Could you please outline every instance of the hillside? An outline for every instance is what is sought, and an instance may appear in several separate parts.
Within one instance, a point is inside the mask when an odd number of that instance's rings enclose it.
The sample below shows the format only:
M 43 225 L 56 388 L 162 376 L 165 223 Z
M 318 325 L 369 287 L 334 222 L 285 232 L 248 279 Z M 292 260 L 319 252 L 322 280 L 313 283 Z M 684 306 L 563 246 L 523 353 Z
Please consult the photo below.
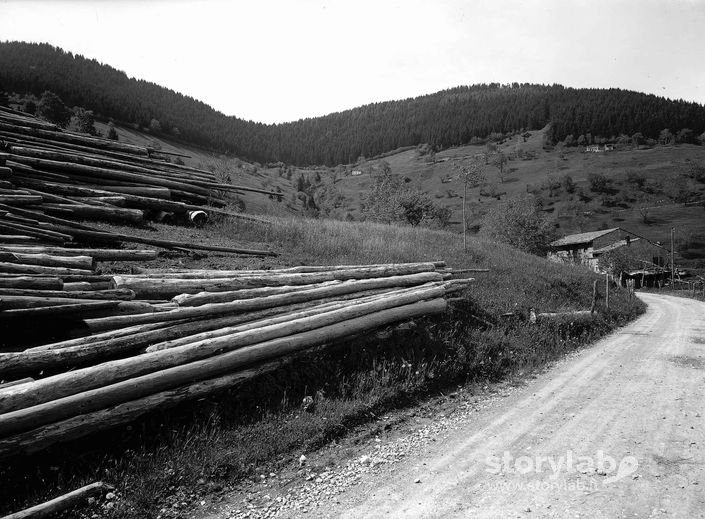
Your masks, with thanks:
M 508 158 L 503 181 L 499 178 L 498 169 L 490 163 L 484 167 L 485 184 L 468 192 L 468 227 L 472 233 L 479 232 L 483 215 L 509 198 L 531 196 L 541 203 L 547 216 L 554 221 L 557 235 L 621 226 L 654 241 L 669 244 L 671 227 L 676 227 L 676 247 L 683 265 L 702 267 L 705 262 L 705 218 L 702 210 L 705 199 L 705 147 L 693 145 L 622 146 L 611 152 L 585 153 L 582 147 L 543 147 L 545 129 L 505 140 L 498 148 Z M 364 220 L 363 208 L 372 183 L 371 174 L 380 169 L 383 162 L 388 163 L 392 173 L 406 179 L 405 185 L 428 193 L 435 204 L 451 211 L 450 230 L 461 231 L 463 185 L 459 178 L 458 166 L 487 151 L 486 145 L 468 145 L 449 148 L 430 156 L 420 154 L 416 148 L 404 149 L 346 167 L 299 168 L 285 165 L 264 165 L 227 157 L 198 148 L 118 126 L 120 141 L 155 147 L 192 156 L 183 159 L 188 165 L 213 169 L 238 184 L 265 189 L 280 190 L 284 195 L 282 202 L 246 193 L 237 200 L 235 210 L 274 215 L 310 214 L 350 220 Z M 604 175 L 609 181 L 604 192 L 593 192 L 589 178 L 591 174 Z M 310 184 L 305 193 L 298 190 L 298 178 L 304 178 Z M 571 178 L 572 187 L 566 187 L 566 176 Z M 360 176 L 353 176 L 351 171 L 364 171 Z
M 549 142 L 555 142 L 584 135 L 586 139 L 615 139 L 620 135 L 642 134 L 644 138 L 657 139 L 662 130 L 669 127 L 674 134 L 688 128 L 682 139 L 690 142 L 705 131 L 705 108 L 698 104 L 616 89 L 573 89 L 559 85 L 499 84 L 463 86 L 416 98 L 372 104 L 330 115 L 274 125 L 266 125 L 227 116 L 196 100 L 155 84 L 131 78 L 116 69 L 45 44 L 0 43 L 0 91 L 39 95 L 46 90 L 54 91 L 70 106 L 81 106 L 102 116 L 213 149 L 260 162 L 281 162 L 300 165 L 325 164 L 329 166 L 352 163 L 362 156 L 371 157 L 402 147 L 427 143 L 438 148 L 462 145 L 491 135 L 500 136 L 526 130 L 537 130 L 550 123 Z
M 531 137 L 525 140 L 520 136 L 508 139 L 497 148 L 508 158 L 503 181 L 499 177 L 499 169 L 489 163 L 484 168 L 485 181 L 482 186 L 469 190 L 468 201 L 468 227 L 475 232 L 479 231 L 482 217 L 505 199 L 524 196 L 534 197 L 550 219 L 555 220 L 556 234 L 561 235 L 616 226 L 622 226 L 655 241 L 669 244 L 671 227 L 676 227 L 676 249 L 687 264 L 704 266 L 705 260 L 705 147 L 695 145 L 619 147 L 614 151 L 587 154 L 582 147 L 560 147 L 544 149 L 542 132 L 531 132 Z M 461 230 L 463 184 L 459 178 L 458 167 L 476 156 L 488 152 L 485 146 L 476 145 L 449 148 L 430 157 L 419 154 L 415 149 L 402 151 L 366 162 L 362 168 L 373 172 L 386 160 L 392 172 L 405 178 L 408 186 L 428 193 L 435 203 L 452 211 L 451 221 L 452 229 Z M 371 180 L 369 173 L 358 176 L 345 176 L 335 184 L 335 192 L 343 197 L 338 200 L 337 216 L 342 218 L 349 214 L 356 219 L 360 218 L 365 194 L 370 190 Z M 601 174 L 607 179 L 605 189 L 596 193 L 590 180 L 591 176 L 598 179 Z

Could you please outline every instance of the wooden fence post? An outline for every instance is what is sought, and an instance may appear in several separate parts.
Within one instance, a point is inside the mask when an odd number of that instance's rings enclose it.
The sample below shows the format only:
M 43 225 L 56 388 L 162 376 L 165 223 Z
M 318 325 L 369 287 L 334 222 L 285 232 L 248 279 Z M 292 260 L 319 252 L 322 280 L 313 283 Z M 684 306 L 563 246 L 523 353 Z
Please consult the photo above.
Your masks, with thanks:
M 593 294 L 592 301 L 590 309 L 591 314 L 595 312 L 598 293 L 598 282 L 596 279 L 593 283 Z
M 609 289 L 609 274 L 605 274 L 605 309 L 609 311 L 609 296 L 610 298 Z

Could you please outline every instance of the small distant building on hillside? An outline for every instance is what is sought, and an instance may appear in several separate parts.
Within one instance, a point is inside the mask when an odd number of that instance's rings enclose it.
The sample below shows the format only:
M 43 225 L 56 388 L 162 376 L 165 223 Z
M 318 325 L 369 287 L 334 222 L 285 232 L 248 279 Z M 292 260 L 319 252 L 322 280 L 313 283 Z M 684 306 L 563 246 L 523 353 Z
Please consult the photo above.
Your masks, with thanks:
M 585 152 L 601 153 L 602 152 L 615 151 L 615 144 L 606 144 L 603 146 L 598 145 L 600 144 L 586 145 Z
M 669 251 L 661 245 L 627 230 L 618 227 L 615 228 L 569 235 L 551 243 L 548 259 L 553 261 L 585 266 L 598 273 L 602 272 L 599 261 L 602 255 L 627 247 L 631 257 L 643 264 L 643 270 L 658 272 L 665 270 L 669 255 Z M 640 271 L 642 282 L 644 277 L 643 272 Z M 628 277 L 631 273 L 625 273 Z
M 362 171 L 360 170 L 352 170 L 351 175 L 354 176 L 358 176 L 362 175 Z

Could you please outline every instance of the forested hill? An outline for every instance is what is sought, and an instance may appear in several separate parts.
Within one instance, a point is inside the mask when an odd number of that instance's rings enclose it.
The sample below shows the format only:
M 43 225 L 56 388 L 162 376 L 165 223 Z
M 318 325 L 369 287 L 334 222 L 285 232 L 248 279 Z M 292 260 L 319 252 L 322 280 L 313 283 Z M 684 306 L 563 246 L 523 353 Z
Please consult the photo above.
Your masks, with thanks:
M 226 116 L 202 102 L 149 82 L 130 78 L 116 69 L 45 44 L 0 43 L 0 91 L 40 94 L 46 90 L 57 93 L 68 106 L 81 106 L 121 122 L 152 128 L 190 142 L 260 162 L 283 162 L 300 165 L 352 163 L 361 155 L 369 157 L 404 146 L 426 143 L 442 147 L 467 143 L 474 137 L 480 138 L 522 130 L 539 129 L 551 122 L 551 137 L 556 141 L 587 134 L 608 139 L 640 133 L 646 138 L 658 138 L 661 131 L 667 128 L 674 134 L 684 129 L 688 139 L 705 132 L 705 109 L 702 105 L 617 89 L 573 89 L 558 85 L 496 84 L 459 87 L 416 98 L 372 104 L 330 115 L 274 125 L 267 125 Z

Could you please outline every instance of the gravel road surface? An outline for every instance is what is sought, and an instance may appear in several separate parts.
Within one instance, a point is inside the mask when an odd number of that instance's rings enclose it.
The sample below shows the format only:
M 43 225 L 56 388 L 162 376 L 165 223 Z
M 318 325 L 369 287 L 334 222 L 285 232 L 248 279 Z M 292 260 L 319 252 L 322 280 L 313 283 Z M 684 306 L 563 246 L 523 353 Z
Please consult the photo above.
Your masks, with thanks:
M 591 347 L 565 359 L 524 386 L 478 403 L 468 404 L 451 416 L 442 416 L 405 435 L 369 446 L 369 454 L 323 474 L 309 475 L 308 480 L 264 508 L 252 507 L 225 516 L 356 518 L 377 517 L 422 518 L 588 517 L 592 518 L 705 517 L 705 303 L 670 296 L 640 294 L 649 307 L 645 315 Z

